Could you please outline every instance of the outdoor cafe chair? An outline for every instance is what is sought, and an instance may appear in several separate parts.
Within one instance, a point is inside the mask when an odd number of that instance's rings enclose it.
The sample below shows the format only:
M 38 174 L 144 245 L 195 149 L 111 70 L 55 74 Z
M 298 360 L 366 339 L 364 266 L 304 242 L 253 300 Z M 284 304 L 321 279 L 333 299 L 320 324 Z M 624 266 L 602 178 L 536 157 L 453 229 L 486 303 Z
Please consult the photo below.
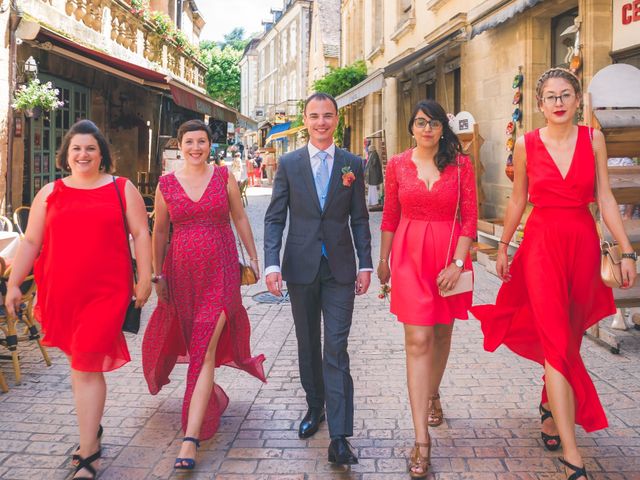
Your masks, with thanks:
M 26 231 L 29 213 L 30 213 L 30 206 L 21 206 L 16 209 L 13 214 L 13 223 L 15 224 L 16 228 L 19 233 L 23 238 Z
M 10 353 L 14 369 L 16 385 L 21 383 L 21 372 L 17 347 L 19 341 L 31 340 L 36 341 L 46 365 L 50 366 L 51 362 L 49 357 L 45 348 L 41 343 L 39 331 L 35 321 L 33 310 L 35 301 L 36 287 L 33 272 L 25 278 L 20 287 L 22 293 L 20 310 L 16 316 L 9 316 L 4 305 L 0 306 L 0 332 L 4 333 L 5 337 L 0 339 L 0 344 L 6 347 Z M 8 288 L 6 287 L 10 273 L 11 267 L 4 268 L 5 264 L 4 259 L 0 258 L 0 265 L 2 272 L 0 279 L 0 291 L 4 297 Z M 20 336 L 18 334 L 18 323 L 21 322 L 25 325 L 24 333 Z
M 5 216 L 1 215 L 0 216 L 0 231 L 13 232 L 13 224 L 11 220 Z

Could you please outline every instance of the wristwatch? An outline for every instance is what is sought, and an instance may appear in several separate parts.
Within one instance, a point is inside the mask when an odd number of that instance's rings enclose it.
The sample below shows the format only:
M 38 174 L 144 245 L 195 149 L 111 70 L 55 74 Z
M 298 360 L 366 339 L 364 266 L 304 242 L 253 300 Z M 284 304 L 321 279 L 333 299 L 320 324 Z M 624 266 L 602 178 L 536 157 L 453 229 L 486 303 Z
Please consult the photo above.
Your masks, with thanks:
M 623 253 L 621 254 L 621 258 L 627 258 L 637 261 L 638 257 L 637 253 L 635 251 L 633 252 L 627 253 Z
M 461 270 L 464 266 L 464 261 L 460 259 L 454 259 L 452 263 L 454 263 L 456 267 L 461 268 Z

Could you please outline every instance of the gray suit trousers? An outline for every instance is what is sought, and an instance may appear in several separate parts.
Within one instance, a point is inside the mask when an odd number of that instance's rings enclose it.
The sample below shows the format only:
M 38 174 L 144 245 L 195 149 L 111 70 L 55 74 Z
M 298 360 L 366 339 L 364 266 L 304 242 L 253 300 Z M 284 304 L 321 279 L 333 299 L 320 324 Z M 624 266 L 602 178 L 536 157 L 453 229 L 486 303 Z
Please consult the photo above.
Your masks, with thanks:
M 326 404 L 326 413 L 330 436 L 353 436 L 353 382 L 350 374 L 349 357 L 347 350 L 355 298 L 354 283 L 341 284 L 336 281 L 331 272 L 327 259 L 323 257 L 320 263 L 319 271 L 312 284 L 287 284 L 291 302 L 298 344 L 298 354 L 301 382 L 306 393 L 307 404 L 311 407 L 321 408 Z M 324 349 L 321 344 L 321 313 L 324 323 Z

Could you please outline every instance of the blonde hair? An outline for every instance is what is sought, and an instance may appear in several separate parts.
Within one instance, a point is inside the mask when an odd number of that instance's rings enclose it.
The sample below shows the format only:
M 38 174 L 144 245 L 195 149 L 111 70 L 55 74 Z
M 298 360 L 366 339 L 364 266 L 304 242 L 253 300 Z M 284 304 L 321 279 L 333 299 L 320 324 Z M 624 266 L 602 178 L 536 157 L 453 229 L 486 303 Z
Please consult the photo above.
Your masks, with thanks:
M 550 79 L 555 78 L 565 79 L 574 89 L 576 95 L 579 99 L 582 93 L 582 89 L 579 78 L 568 69 L 556 67 L 549 69 L 542 74 L 539 78 L 536 85 L 536 96 L 540 104 L 542 97 L 542 91 L 546 82 Z

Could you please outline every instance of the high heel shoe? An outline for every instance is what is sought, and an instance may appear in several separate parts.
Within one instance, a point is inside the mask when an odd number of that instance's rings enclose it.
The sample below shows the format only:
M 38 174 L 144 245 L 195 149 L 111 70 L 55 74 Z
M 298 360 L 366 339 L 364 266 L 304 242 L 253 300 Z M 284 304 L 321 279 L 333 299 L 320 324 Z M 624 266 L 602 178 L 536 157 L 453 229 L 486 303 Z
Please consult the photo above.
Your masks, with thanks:
M 78 464 L 75 468 L 74 475 L 84 469 L 89 472 L 93 476 L 89 477 L 85 476 L 79 477 L 74 476 L 71 480 L 94 480 L 97 476 L 97 472 L 92 463 L 96 461 L 101 458 L 101 449 L 97 449 L 99 450 L 85 459 L 81 455 L 77 454 Z
M 73 467 L 77 466 L 80 459 L 80 456 L 78 452 L 79 452 L 80 446 L 78 445 L 73 455 L 72 456 L 72 461 L 71 463 Z M 103 435 L 104 429 L 103 431 L 103 426 L 99 423 L 99 428 L 97 434 L 97 438 L 100 444 L 100 441 Z
M 177 457 L 174 464 L 174 469 L 179 470 L 194 470 L 196 463 L 195 459 L 191 458 L 183 458 Z M 182 442 L 193 442 L 196 446 L 196 451 L 199 447 L 200 443 L 199 439 L 191 437 L 184 437 Z
M 434 395 L 430 397 L 429 405 L 428 418 L 427 422 L 430 427 L 437 427 L 443 423 L 443 411 L 441 407 L 436 407 L 436 401 L 440 400 L 439 392 Z
M 566 480 L 578 480 L 581 476 L 588 480 L 587 472 L 584 466 L 580 467 L 573 465 L 562 458 L 559 458 L 559 461 L 568 468 L 574 471 Z
M 551 435 L 541 432 L 541 437 L 546 449 L 550 451 L 555 451 L 559 448 L 561 443 L 561 439 L 559 435 Z M 541 417 L 541 425 L 547 418 L 553 418 L 551 411 L 543 407 L 541 402 L 539 406 L 539 410 Z
M 427 477 L 430 464 L 431 448 L 431 438 L 429 435 L 429 443 L 415 442 L 410 456 L 409 465 L 409 474 L 412 479 L 423 479 Z M 428 448 L 426 457 L 421 454 L 420 448 Z M 420 472 L 416 472 L 415 469 L 420 469 Z

